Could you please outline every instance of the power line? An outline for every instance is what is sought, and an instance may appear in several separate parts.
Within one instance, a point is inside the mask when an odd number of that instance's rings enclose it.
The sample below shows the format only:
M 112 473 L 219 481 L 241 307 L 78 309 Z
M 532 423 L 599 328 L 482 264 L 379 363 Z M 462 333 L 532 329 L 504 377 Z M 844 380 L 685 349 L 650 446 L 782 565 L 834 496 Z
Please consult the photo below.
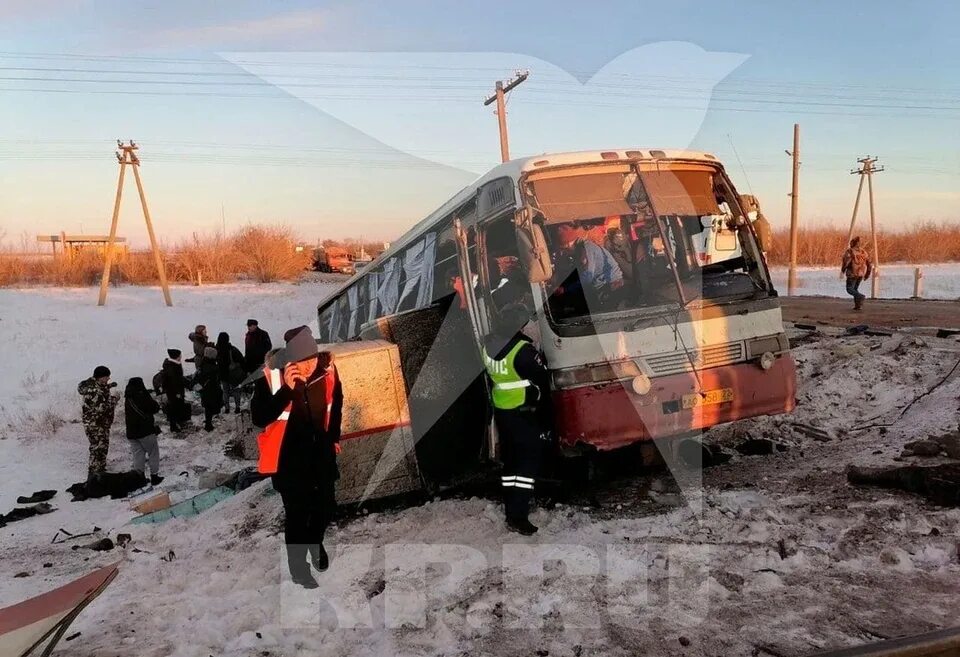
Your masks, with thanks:
M 249 99 L 254 100 L 373 100 L 377 99 L 415 101 L 426 103 L 445 101 L 464 103 L 471 99 L 465 97 L 435 97 L 391 95 L 332 95 L 314 96 L 302 94 L 292 95 L 278 87 L 273 87 L 278 93 L 273 95 L 257 94 L 236 94 L 213 91 L 158 91 L 115 89 L 66 89 L 21 87 L 0 89 L 0 93 L 39 93 L 85 95 L 126 95 L 176 98 L 180 97 Z M 862 105 L 799 103 L 806 105 L 820 105 L 881 110 L 880 112 L 860 112 L 828 111 L 809 109 L 786 109 L 738 106 L 722 106 L 712 108 L 717 111 L 780 114 L 784 113 L 812 115 L 885 118 L 903 118 L 898 114 L 883 113 L 882 110 L 911 109 L 926 112 L 938 111 L 953 112 L 957 114 L 919 114 L 911 117 L 915 119 L 938 119 L 953 120 L 960 119 L 960 108 L 956 109 L 941 107 Z M 623 108 L 627 103 L 582 102 L 576 99 L 524 100 L 525 105 L 541 105 L 554 106 L 561 100 L 566 106 L 598 108 Z M 655 103 L 644 100 L 644 106 L 648 108 L 699 111 L 708 109 L 703 105 L 691 105 Z M 732 99 L 712 98 L 710 104 L 736 102 Z M 794 105 L 786 101 L 777 101 L 778 105 Z M 753 100 L 748 103 L 761 102 Z
M 753 196 L 754 192 L 745 168 L 737 150 L 735 146 L 730 133 L 727 134 L 728 139 L 735 156 L 739 164 L 745 180 L 750 191 Z
M 347 69 L 367 69 L 384 70 L 383 63 L 368 64 L 353 62 L 324 62 L 287 60 L 281 61 L 223 60 L 196 58 L 171 58 L 122 55 L 84 55 L 76 53 L 56 53 L 0 51 L 0 58 L 19 59 L 118 62 L 133 62 L 175 64 L 191 64 L 235 67 L 236 65 L 253 66 L 313 67 L 334 69 L 340 71 Z M 842 83 L 834 81 L 791 80 L 787 82 L 758 78 L 738 77 L 730 82 L 754 87 L 758 84 L 768 84 L 790 89 L 802 87 L 820 87 L 832 90 L 841 89 L 875 89 L 875 85 Z M 500 70 L 499 66 L 461 66 L 402 63 L 396 63 L 393 68 L 401 69 L 454 71 L 460 73 L 467 71 L 487 72 Z M 672 79 L 688 84 L 698 81 L 713 83 L 712 77 L 687 76 L 680 78 L 644 74 L 645 79 Z M 589 78 L 597 74 L 599 70 L 585 70 L 562 69 L 563 73 L 576 78 Z M 926 91 L 918 87 L 884 88 L 892 92 L 913 91 Z M 627 79 L 637 79 L 633 73 L 613 73 L 609 77 Z M 549 70 L 538 74 L 538 79 L 550 76 Z M 912 73 L 917 69 L 913 68 L 903 68 Z

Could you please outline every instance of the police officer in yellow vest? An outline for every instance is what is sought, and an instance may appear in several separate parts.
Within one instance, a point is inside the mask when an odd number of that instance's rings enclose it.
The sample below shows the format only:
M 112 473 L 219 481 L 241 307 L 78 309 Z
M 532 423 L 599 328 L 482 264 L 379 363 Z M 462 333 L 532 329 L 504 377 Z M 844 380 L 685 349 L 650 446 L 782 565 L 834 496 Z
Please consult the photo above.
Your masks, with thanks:
M 549 377 L 543 358 L 532 342 L 521 330 L 530 318 L 530 312 L 520 305 L 504 308 L 499 317 L 499 328 L 485 339 L 484 358 L 486 370 L 491 384 L 491 397 L 501 450 L 503 469 L 501 478 L 507 526 L 510 530 L 530 536 L 538 530 L 528 519 L 529 508 L 546 447 L 550 436 Z

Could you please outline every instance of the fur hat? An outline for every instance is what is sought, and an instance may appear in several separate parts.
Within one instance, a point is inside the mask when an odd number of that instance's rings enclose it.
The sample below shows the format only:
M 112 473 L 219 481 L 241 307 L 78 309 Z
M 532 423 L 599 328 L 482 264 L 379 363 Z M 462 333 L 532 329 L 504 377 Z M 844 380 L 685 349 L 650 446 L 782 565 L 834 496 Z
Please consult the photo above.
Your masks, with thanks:
M 96 378 L 108 377 L 111 375 L 111 371 L 106 366 L 100 365 L 95 368 L 93 374 L 93 378 L 98 379 Z
M 167 350 L 168 357 L 173 360 L 179 359 L 183 353 L 178 349 L 171 348 Z

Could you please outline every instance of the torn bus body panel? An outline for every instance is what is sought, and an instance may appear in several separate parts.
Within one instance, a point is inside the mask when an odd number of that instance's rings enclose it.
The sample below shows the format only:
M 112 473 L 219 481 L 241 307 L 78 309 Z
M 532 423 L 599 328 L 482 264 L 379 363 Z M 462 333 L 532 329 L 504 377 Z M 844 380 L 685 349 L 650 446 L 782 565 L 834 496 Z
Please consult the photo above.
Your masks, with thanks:
M 421 489 L 423 485 L 414 449 L 410 417 L 398 346 L 382 340 L 348 342 L 322 346 L 333 354 L 346 395 L 344 403 L 341 437 L 341 453 L 338 460 L 340 475 L 336 490 L 337 501 L 342 504 L 390 496 Z M 391 467 L 379 472 L 378 467 L 384 458 L 389 458 Z
M 362 337 L 378 336 L 395 344 L 400 360 L 411 420 L 410 435 L 415 446 L 412 450 L 424 482 L 429 489 L 436 490 L 477 470 L 484 458 L 489 421 L 487 396 L 483 378 L 483 368 L 476 350 L 468 316 L 455 302 L 382 318 L 365 330 Z
M 87 605 L 101 593 L 118 574 L 119 562 L 97 570 L 58 588 L 0 610 L 0 655 L 7 657 L 25 657 L 29 655 L 47 656 L 52 652 L 71 624 Z

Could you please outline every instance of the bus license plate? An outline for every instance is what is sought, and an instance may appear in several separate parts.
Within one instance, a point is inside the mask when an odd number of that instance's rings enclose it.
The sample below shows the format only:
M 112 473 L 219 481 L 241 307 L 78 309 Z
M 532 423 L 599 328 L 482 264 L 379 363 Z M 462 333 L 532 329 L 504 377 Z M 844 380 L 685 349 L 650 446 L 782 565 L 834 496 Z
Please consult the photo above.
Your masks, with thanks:
M 692 394 L 684 395 L 682 399 L 682 404 L 684 409 L 694 408 L 698 406 L 715 405 L 734 400 L 734 392 L 732 388 L 725 388 L 714 390 L 706 391 L 702 394 Z

